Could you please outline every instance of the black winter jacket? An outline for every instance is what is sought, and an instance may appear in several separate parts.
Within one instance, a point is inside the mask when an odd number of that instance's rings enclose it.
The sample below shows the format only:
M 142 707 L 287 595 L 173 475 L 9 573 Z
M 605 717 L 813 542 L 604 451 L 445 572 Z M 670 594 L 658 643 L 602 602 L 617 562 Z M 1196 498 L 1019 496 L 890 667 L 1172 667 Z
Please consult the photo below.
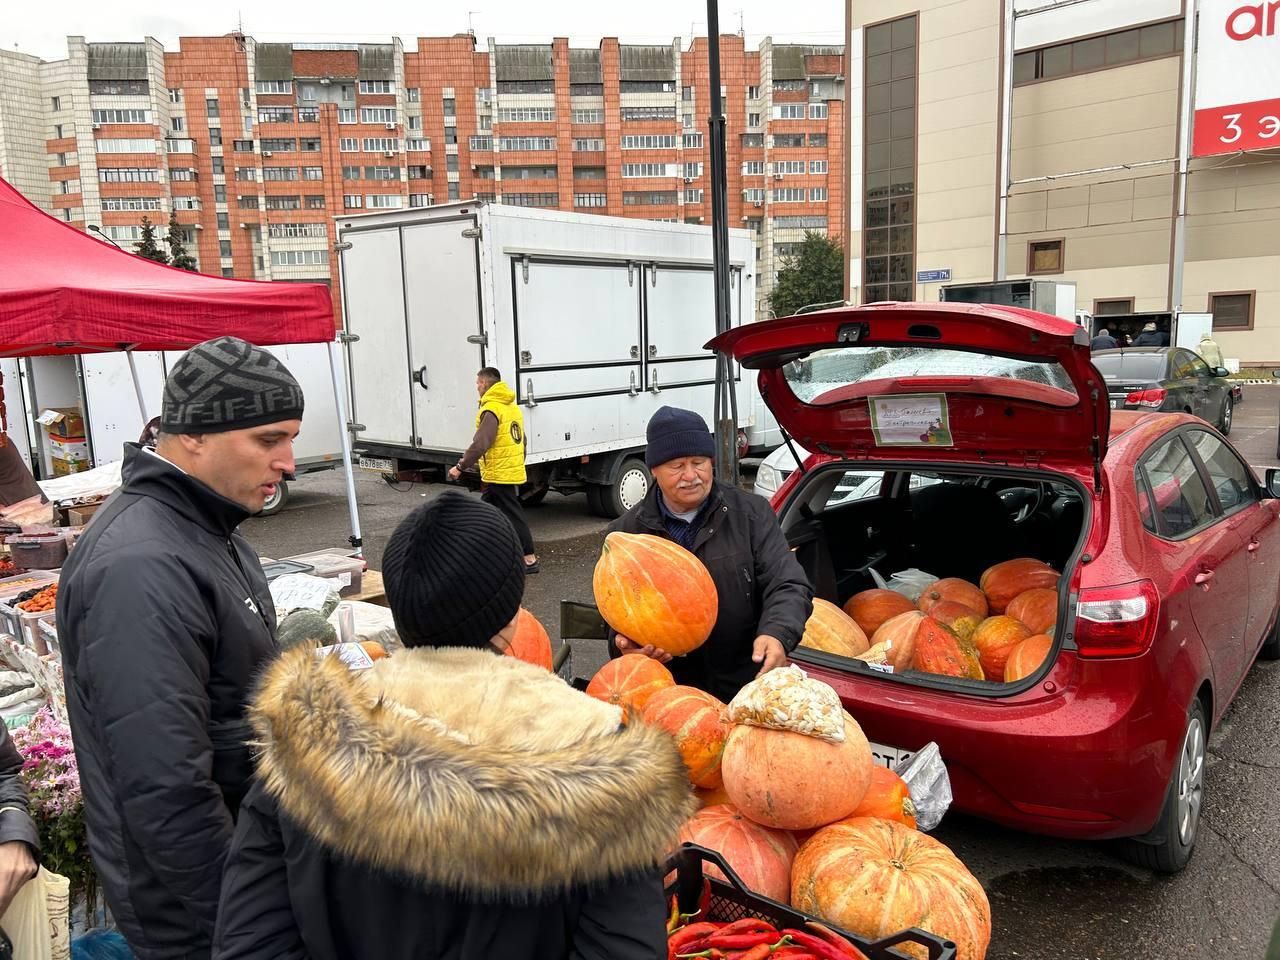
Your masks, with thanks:
M 761 668 L 751 660 L 755 638 L 762 634 L 776 637 L 790 653 L 799 643 L 812 609 L 813 588 L 787 543 L 767 499 L 716 482 L 692 551 L 704 564 L 716 585 L 719 605 L 717 621 L 707 642 L 692 653 L 673 659 L 668 665 L 678 683 L 701 688 L 727 703 Z M 651 534 L 669 539 L 659 499 L 661 490 L 654 484 L 644 500 L 610 525 L 610 531 Z M 620 656 L 615 644 L 610 643 L 610 656 Z
M 289 650 L 269 670 L 251 713 L 261 750 L 258 779 L 241 812 L 225 874 L 215 951 L 218 960 L 651 960 L 665 956 L 664 907 L 658 861 L 695 805 L 682 763 L 670 738 L 640 723 L 622 727 L 620 710 L 580 694 L 544 669 L 477 649 L 401 650 L 363 674 L 351 674 L 335 657 L 319 661 L 311 650 Z
M 249 513 L 151 452 L 129 444 L 123 469 L 124 483 L 93 520 L 63 568 L 57 614 L 69 715 L 80 772 L 91 852 L 110 910 L 139 960 L 206 957 L 210 954 L 222 868 L 238 809 L 252 774 L 245 709 L 258 668 L 275 653 L 274 610 L 257 555 L 235 529 Z
M 28 794 L 20 775 L 25 760 L 13 743 L 7 727 L 0 721 L 0 811 L 0 843 L 19 841 L 27 843 L 34 857 L 39 861 L 40 843 L 38 830 L 29 812 Z

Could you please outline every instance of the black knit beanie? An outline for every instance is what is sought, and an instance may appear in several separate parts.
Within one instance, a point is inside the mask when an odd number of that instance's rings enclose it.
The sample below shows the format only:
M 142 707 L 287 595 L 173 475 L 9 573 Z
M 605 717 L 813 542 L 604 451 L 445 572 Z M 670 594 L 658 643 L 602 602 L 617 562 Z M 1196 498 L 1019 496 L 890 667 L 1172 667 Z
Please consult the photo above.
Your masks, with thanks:
M 192 347 L 179 358 L 167 377 L 161 410 L 161 431 L 168 434 L 197 434 L 232 431 L 303 417 L 303 393 L 296 380 L 280 360 L 271 353 L 235 337 L 223 336 Z
M 495 507 L 455 491 L 448 491 L 410 513 L 394 530 L 383 553 L 383 575 L 387 598 L 399 636 L 406 646 L 469 647 L 483 648 L 516 616 L 523 596 L 525 577 L 523 551 L 510 521 Z
M 715 441 L 704 419 L 695 412 L 663 405 L 650 419 L 647 426 L 647 444 L 645 461 L 650 470 L 657 466 L 682 457 L 715 457 Z

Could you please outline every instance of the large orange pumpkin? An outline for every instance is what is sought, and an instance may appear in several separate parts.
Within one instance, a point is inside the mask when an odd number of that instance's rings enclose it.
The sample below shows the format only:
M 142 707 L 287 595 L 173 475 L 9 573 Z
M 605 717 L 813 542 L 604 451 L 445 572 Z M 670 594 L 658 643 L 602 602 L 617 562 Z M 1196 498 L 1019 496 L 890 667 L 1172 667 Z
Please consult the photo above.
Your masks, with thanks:
M 931 613 L 934 606 L 945 601 L 960 603 L 971 608 L 982 618 L 986 617 L 989 611 L 987 598 L 981 589 L 965 580 L 958 578 L 945 578 L 936 581 L 923 591 L 918 601 L 918 608 L 925 613 Z
M 669 670 L 659 662 L 641 654 L 628 654 L 611 660 L 602 667 L 588 684 L 586 694 L 603 701 L 640 711 L 652 696 L 661 690 L 675 686 L 674 678 Z
M 718 610 L 717 592 L 709 572 L 693 554 L 672 541 L 654 535 L 614 532 L 607 535 L 593 575 L 593 591 L 601 616 L 618 633 L 641 645 L 651 645 L 673 655 L 685 654 L 701 646 L 707 639 L 716 621 Z
M 709 694 L 695 688 L 677 685 L 657 692 L 649 698 L 641 713 L 644 721 L 669 733 L 675 740 L 693 786 L 703 788 L 714 788 L 721 785 L 721 759 L 729 729 L 725 704 Z
M 983 672 L 972 645 L 963 641 L 953 632 L 930 616 L 925 616 L 920 622 L 915 634 L 912 668 L 919 671 L 944 676 L 982 679 Z
M 795 910 L 820 917 L 856 935 L 875 941 L 905 928 L 918 927 L 956 944 L 958 960 L 983 960 L 991 937 L 991 910 L 982 886 L 946 846 L 929 836 L 889 819 L 857 818 L 822 829 L 801 847 L 793 863 L 791 904 Z M 922 947 L 898 946 L 905 955 L 923 960 L 928 956 Z
M 734 805 L 751 820 L 773 828 L 793 830 L 809 829 L 834 822 L 850 814 L 859 805 L 869 785 L 873 763 L 869 744 L 857 722 L 845 714 L 845 741 L 837 744 L 802 734 L 744 725 L 733 726 L 726 743 L 721 766 L 725 787 Z
M 871 640 L 872 649 L 883 646 L 896 673 L 910 668 L 913 661 L 917 633 L 927 616 L 913 607 L 909 610 L 890 618 L 877 629 Z
M 532 664 L 551 670 L 553 665 L 553 658 L 551 642 L 548 633 L 538 620 L 526 609 L 520 608 L 517 618 L 516 632 L 504 653 Z
M 1030 558 L 1019 558 L 994 565 L 984 572 L 980 580 L 980 586 L 989 601 L 990 611 L 995 614 L 1005 613 L 1008 604 L 1020 594 L 1035 588 L 1056 588 L 1059 574 L 1042 561 Z
M 1030 630 L 1018 620 L 1006 615 L 999 615 L 986 619 L 975 632 L 973 642 L 978 652 L 985 679 L 996 682 L 1003 682 L 1006 663 L 1014 647 L 1031 635 Z
M 907 784 L 897 773 L 879 764 L 874 764 L 869 788 L 858 808 L 845 820 L 862 817 L 871 817 L 896 821 L 912 828 L 916 827 L 916 811 Z
M 856 622 L 838 606 L 820 598 L 814 598 L 812 613 L 806 624 L 800 645 L 805 647 L 852 658 L 866 651 L 869 647 L 867 636 Z
M 694 793 L 698 801 L 700 808 L 705 808 L 723 804 L 727 804 L 731 802 L 727 792 L 722 783 L 718 786 L 710 789 L 695 789 Z
M 872 589 L 857 593 L 845 602 L 843 609 L 858 625 L 867 637 L 872 637 L 882 624 L 894 616 L 916 609 L 914 604 L 906 597 L 898 592 L 885 589 Z
M 1041 634 L 1026 639 L 1014 646 L 1005 664 L 1004 679 L 1006 683 L 1012 683 L 1023 679 L 1039 670 L 1048 655 L 1054 640 L 1047 635 Z
M 792 863 L 799 844 L 788 831 L 767 828 L 745 817 L 731 804 L 723 804 L 704 808 L 686 823 L 679 833 L 679 842 L 692 842 L 719 852 L 748 888 L 755 892 L 783 903 L 789 902 Z M 705 871 L 707 875 L 720 879 L 727 879 L 719 869 L 708 865 Z
M 986 615 L 980 615 L 972 608 L 955 601 L 944 600 L 931 607 L 929 615 L 948 628 L 964 641 L 970 641 L 974 633 Z
M 1056 621 L 1059 599 L 1057 590 L 1047 588 L 1034 588 L 1020 594 L 1011 601 L 1006 609 L 1006 614 L 1022 622 L 1034 634 L 1046 633 Z

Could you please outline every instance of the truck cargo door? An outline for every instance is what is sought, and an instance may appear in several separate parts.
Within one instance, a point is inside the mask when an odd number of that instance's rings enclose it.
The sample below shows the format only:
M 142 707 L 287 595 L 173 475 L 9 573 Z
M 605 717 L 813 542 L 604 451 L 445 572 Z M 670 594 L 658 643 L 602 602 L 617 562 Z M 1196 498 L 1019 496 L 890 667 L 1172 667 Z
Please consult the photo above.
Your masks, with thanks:
M 160 415 L 165 376 L 162 354 L 158 352 L 138 352 L 133 355 L 145 406 L 145 418 L 140 410 L 127 354 L 122 351 L 102 354 L 87 354 L 80 357 L 86 427 L 95 467 L 123 459 L 124 444 L 137 442 L 150 418 Z
M 703 346 L 716 335 L 715 282 L 712 268 L 651 264 L 645 266 L 646 327 L 647 343 L 645 387 L 663 392 L 682 387 L 714 385 L 716 369 L 715 355 Z

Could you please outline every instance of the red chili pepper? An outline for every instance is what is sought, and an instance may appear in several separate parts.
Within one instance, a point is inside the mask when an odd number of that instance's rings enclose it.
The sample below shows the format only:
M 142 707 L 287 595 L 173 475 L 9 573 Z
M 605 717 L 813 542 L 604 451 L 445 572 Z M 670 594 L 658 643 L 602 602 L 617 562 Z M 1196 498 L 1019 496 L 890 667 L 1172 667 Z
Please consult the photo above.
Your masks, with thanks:
M 776 928 L 766 920 L 754 917 L 748 917 L 728 924 L 721 928 L 720 933 L 729 935 L 765 932 L 777 933 Z
M 778 958 L 783 958 L 783 960 L 817 960 L 816 955 L 806 948 L 798 945 L 790 945 L 781 948 L 774 952 L 771 959 Z
M 797 944 L 805 947 L 818 956 L 822 960 L 848 960 L 848 955 L 842 952 L 839 948 L 816 936 L 799 930 L 788 928 L 780 932 L 790 937 Z
M 695 944 L 712 934 L 718 932 L 720 925 L 708 922 L 701 922 L 680 928 L 670 935 L 668 941 L 668 960 L 673 960 L 680 953 L 691 952 Z
M 752 933 L 726 934 L 723 930 L 716 934 L 707 938 L 706 945 L 710 947 L 739 950 L 755 947 L 760 944 L 773 944 L 779 941 L 778 931 L 767 931 Z
M 762 943 L 753 947 L 740 955 L 736 960 L 767 960 L 773 952 L 772 944 L 768 943 Z
M 813 931 L 819 937 L 838 948 L 848 957 L 858 960 L 866 960 L 865 956 L 846 938 L 824 924 L 814 921 L 806 921 L 806 928 Z

